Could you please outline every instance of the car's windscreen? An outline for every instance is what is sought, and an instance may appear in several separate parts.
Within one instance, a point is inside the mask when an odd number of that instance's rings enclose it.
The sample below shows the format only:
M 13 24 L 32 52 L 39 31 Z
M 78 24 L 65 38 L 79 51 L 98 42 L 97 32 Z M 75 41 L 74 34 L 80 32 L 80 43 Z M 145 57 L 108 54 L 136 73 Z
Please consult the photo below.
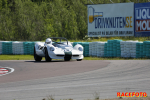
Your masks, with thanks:
M 65 44 L 63 43 L 68 42 L 64 39 L 52 39 L 52 42 L 54 43 L 61 44 Z

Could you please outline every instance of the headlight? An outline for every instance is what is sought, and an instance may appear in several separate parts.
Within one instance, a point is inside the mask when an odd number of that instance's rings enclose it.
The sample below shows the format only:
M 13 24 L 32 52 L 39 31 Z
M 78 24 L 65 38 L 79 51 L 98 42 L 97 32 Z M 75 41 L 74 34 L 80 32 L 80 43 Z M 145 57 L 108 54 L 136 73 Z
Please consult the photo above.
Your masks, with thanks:
M 78 48 L 79 51 L 83 51 L 83 48 L 81 47 Z
M 50 51 L 54 51 L 56 49 L 54 47 L 50 47 Z

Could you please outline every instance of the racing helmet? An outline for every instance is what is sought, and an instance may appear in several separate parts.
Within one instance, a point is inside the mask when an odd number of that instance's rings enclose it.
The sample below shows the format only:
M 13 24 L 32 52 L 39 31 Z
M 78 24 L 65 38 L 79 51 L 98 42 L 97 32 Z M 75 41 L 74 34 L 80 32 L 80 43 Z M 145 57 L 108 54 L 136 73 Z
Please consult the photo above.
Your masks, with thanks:
M 45 44 L 52 44 L 52 40 L 49 38 L 47 38 L 45 42 Z

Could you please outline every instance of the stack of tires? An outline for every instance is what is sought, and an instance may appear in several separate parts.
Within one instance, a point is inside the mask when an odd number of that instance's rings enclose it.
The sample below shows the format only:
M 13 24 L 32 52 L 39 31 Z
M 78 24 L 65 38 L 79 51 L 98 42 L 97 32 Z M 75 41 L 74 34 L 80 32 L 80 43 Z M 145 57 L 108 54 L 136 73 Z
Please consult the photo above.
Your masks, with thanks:
M 97 57 L 104 57 L 104 48 L 105 42 L 97 42 Z
M 139 41 L 132 41 L 131 46 L 130 52 L 131 54 L 131 58 L 136 58 L 136 43 Z
M 121 41 L 120 43 L 121 53 L 121 57 L 125 57 L 126 53 L 125 52 L 125 41 Z
M 130 51 L 132 47 L 131 48 L 132 41 L 126 41 L 125 44 L 125 57 L 130 58 L 131 56 L 131 52 Z
M 24 52 L 25 55 L 29 54 L 32 55 L 34 54 L 34 47 L 35 43 L 33 42 L 23 42 Z
M 85 57 L 88 57 L 89 55 L 89 42 L 85 42 L 83 43 L 82 44 L 83 48 L 84 46 L 84 52 L 83 53 Z
M 121 57 L 128 58 L 133 57 L 131 58 L 136 58 L 136 43 L 139 41 L 122 41 L 120 42 L 121 52 Z
M 104 49 L 104 56 L 107 57 L 120 57 L 121 55 L 121 51 L 120 42 L 123 40 L 108 40 L 106 45 L 106 43 L 105 42 Z
M 104 46 L 104 57 L 108 57 L 107 52 L 107 43 L 108 45 L 107 41 Z
M 4 41 L 0 41 L 0 54 L 2 54 L 2 42 Z
M 97 57 L 101 57 L 101 47 L 100 43 L 102 42 L 97 42 L 97 46 L 96 44 L 97 48 L 96 46 L 97 52 Z
M 24 42 L 13 42 L 12 45 L 12 51 L 14 55 L 18 54 L 22 54 L 20 55 L 24 54 L 23 43 Z
M 146 54 L 147 48 L 147 41 L 144 41 L 143 44 L 143 57 L 147 57 L 146 56 L 147 52 Z
M 108 40 L 107 43 L 107 56 L 109 57 L 113 57 L 113 40 Z
M 92 42 L 92 56 L 95 57 L 97 56 L 97 42 Z
M 150 58 L 150 41 L 144 41 L 143 44 L 143 56 L 146 57 Z
M 143 43 L 144 42 L 140 43 L 140 53 L 139 54 L 140 58 L 143 58 Z
M 142 42 L 138 42 L 137 44 L 136 42 L 136 58 L 141 58 L 143 54 L 141 51 L 142 46 L 143 48 L 143 43 Z
M 6 41 L 4 42 L 2 42 L 2 54 L 8 54 L 8 55 L 12 54 L 12 42 L 10 41 L 11 42 Z
M 113 40 L 113 57 L 121 57 L 121 53 L 120 42 L 123 40 Z
M 92 47 L 93 43 L 91 41 L 89 44 L 89 56 L 92 56 Z
M 115 51 L 117 55 L 116 56 L 114 55 L 112 56 L 117 57 L 121 57 L 121 51 L 120 42 L 123 40 L 114 40 L 113 44 L 113 48 L 117 47 L 116 48 L 116 52 L 114 48 L 113 51 L 114 53 Z M 115 44 L 117 45 L 114 45 Z

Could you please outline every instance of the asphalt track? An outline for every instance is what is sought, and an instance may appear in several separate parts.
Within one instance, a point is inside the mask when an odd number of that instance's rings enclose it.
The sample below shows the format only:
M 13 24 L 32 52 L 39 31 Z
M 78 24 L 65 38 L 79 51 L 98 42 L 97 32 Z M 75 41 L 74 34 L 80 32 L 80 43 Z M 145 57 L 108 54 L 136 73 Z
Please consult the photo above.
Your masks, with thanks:
M 117 98 L 117 92 L 146 92 L 149 97 L 150 93 L 150 60 L 98 60 L 92 61 L 84 60 L 80 62 L 75 61 L 65 62 L 60 60 L 60 61 L 47 62 L 21 61 L 0 61 L 0 67 L 8 67 L 16 69 L 14 72 L 4 76 L 0 76 L 0 100 L 41 100 L 47 96 L 52 95 L 56 100 L 73 98 L 71 99 L 75 100 L 81 100 L 94 99 L 96 94 L 102 99 L 113 98 Z

